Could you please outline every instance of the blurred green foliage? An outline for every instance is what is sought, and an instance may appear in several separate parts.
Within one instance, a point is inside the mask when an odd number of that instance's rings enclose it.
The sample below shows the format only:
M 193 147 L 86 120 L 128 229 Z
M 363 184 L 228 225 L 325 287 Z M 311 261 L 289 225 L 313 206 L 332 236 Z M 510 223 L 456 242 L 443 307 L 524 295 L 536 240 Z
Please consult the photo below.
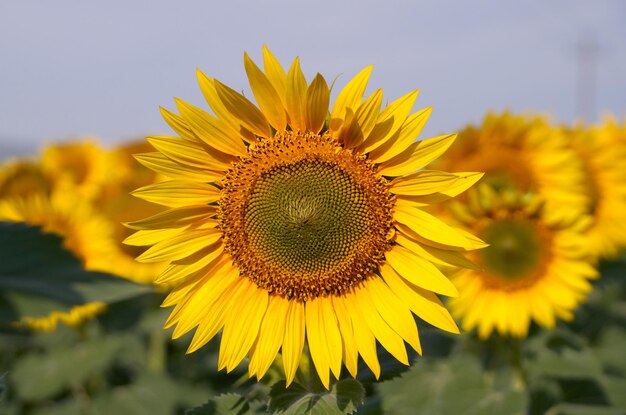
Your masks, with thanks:
M 321 390 L 318 383 L 293 384 L 288 387 L 271 371 L 261 384 L 248 379 L 244 365 L 229 374 L 217 371 L 217 341 L 188 356 L 185 351 L 189 338 L 170 341 L 171 331 L 161 329 L 169 311 L 158 307 L 165 294 L 109 275 L 83 271 L 72 255 L 63 250 L 57 237 L 41 234 L 38 229 L 16 224 L 2 224 L 0 235 L 0 305 L 1 309 L 0 349 L 0 413 L 9 415 L 176 414 L 253 414 L 270 412 L 284 414 L 446 414 L 485 414 L 614 415 L 626 413 L 626 263 L 623 259 L 601 265 L 602 275 L 588 301 L 577 312 L 575 320 L 571 324 L 560 323 L 556 330 L 548 331 L 534 327 L 529 338 L 521 341 L 493 336 L 484 343 L 471 333 L 449 335 L 420 322 L 424 357 L 413 356 L 413 366 L 405 367 L 381 350 L 382 379 L 376 382 L 370 372 L 361 367 L 358 381 L 348 378 L 335 383 L 329 391 Z M 7 322 L 25 313 L 46 311 L 55 307 L 67 308 L 86 301 L 105 301 L 108 305 L 107 312 L 75 329 L 61 325 L 51 333 L 39 333 L 13 327 Z

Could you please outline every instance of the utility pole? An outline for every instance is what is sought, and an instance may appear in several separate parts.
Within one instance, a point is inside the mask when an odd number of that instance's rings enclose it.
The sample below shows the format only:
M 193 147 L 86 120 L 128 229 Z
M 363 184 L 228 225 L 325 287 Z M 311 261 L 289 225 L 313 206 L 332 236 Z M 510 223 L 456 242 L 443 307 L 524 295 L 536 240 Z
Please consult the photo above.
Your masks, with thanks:
M 576 117 L 581 120 L 588 122 L 593 122 L 596 114 L 595 102 L 596 98 L 596 66 L 599 53 L 599 47 L 594 36 L 590 35 L 581 36 L 581 38 L 577 45 L 578 72 L 576 94 Z

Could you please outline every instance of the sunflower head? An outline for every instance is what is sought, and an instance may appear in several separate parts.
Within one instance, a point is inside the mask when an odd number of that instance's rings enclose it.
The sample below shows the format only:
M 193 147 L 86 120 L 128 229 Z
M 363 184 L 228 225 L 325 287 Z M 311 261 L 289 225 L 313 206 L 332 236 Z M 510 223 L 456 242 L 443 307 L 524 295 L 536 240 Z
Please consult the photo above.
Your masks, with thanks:
M 476 170 L 486 172 L 482 182 L 497 190 L 520 192 L 531 192 L 539 194 L 545 201 L 547 208 L 546 212 L 557 212 L 561 216 L 566 210 L 573 217 L 585 212 L 589 203 L 588 195 L 584 191 L 584 172 L 581 160 L 569 146 L 566 137 L 560 128 L 551 127 L 543 117 L 513 115 L 507 112 L 500 114 L 488 114 L 480 126 L 469 126 L 460 132 L 458 143 L 448 152 L 437 160 L 436 166 L 444 170 Z
M 577 154 L 582 161 L 583 170 L 585 174 L 584 191 L 590 198 L 590 203 L 586 212 L 591 216 L 593 222 L 586 233 L 592 253 L 598 258 L 614 258 L 626 245 L 626 225 L 622 219 L 626 213 L 626 127 L 621 127 L 609 118 L 603 125 L 594 127 L 577 126 L 573 128 L 563 129 L 570 146 Z
M 45 147 L 41 157 L 41 164 L 44 171 L 54 182 L 54 186 L 59 188 L 64 187 L 78 192 L 84 197 L 91 199 L 95 198 L 101 190 L 104 183 L 117 171 L 115 166 L 111 163 L 107 152 L 100 148 L 96 141 L 91 139 L 52 144 Z
M 157 151 L 135 155 L 141 163 L 171 179 L 136 190 L 135 196 L 169 207 L 165 212 L 127 224 L 138 231 L 126 240 L 133 244 L 150 246 L 137 260 L 145 262 L 169 261 L 169 265 L 155 282 L 175 285 L 163 306 L 175 306 L 166 326 L 175 326 L 174 338 L 196 328 L 189 352 L 200 348 L 221 330 L 222 336 L 218 366 L 231 371 L 248 354 L 250 376 L 263 377 L 280 350 L 288 384 L 293 380 L 306 340 L 313 363 L 324 386 L 329 387 L 330 373 L 339 378 L 342 365 L 355 377 L 359 355 L 378 377 L 380 372 L 376 340 L 400 361 L 408 364 L 404 341 L 420 353 L 421 347 L 412 313 L 445 330 L 457 332 L 456 325 L 435 294 L 454 296 L 458 292 L 436 265 L 467 266 L 463 252 L 484 246 L 483 242 L 469 233 L 450 227 L 420 208 L 454 197 L 475 183 L 482 174 L 421 170 L 453 144 L 454 134 L 415 141 L 430 113 L 430 108 L 411 113 L 418 91 L 411 92 L 383 107 L 382 89 L 364 97 L 372 66 L 362 70 L 340 91 L 331 107 L 329 85 L 319 73 L 308 83 L 296 58 L 286 72 L 269 50 L 263 49 L 263 70 L 244 54 L 244 64 L 256 104 L 226 85 L 198 71 L 199 83 L 211 113 L 177 99 L 178 114 L 164 109 L 161 113 L 177 135 L 147 137 Z
M 0 165 L 0 199 L 7 198 L 22 198 L 37 194 L 49 195 L 53 187 L 53 183 L 50 177 L 45 173 L 40 164 L 34 161 L 24 160 L 9 161 Z
M 495 330 L 502 335 L 526 337 L 531 320 L 546 328 L 554 328 L 557 317 L 566 320 L 573 319 L 573 311 L 591 289 L 588 280 L 597 277 L 597 272 L 591 264 L 591 256 L 584 233 L 589 221 L 583 217 L 573 220 L 567 214 L 558 220 L 545 215 L 545 202 L 536 194 L 507 191 L 497 191 L 485 184 L 469 192 L 468 203 L 464 204 L 457 202 L 449 207 L 453 217 L 468 229 L 489 243 L 489 247 L 470 255 L 479 268 L 472 270 L 459 270 L 452 277 L 462 295 L 449 301 L 453 314 L 462 319 L 464 328 L 468 330 L 476 328 L 481 338 L 486 338 Z
M 111 225 L 106 219 L 96 212 L 90 204 L 84 200 L 81 194 L 69 191 L 66 187 L 63 191 L 55 190 L 48 196 L 38 193 L 22 198 L 7 198 L 0 201 L 0 220 L 16 222 L 23 222 L 40 226 L 44 232 L 57 234 L 63 238 L 63 246 L 79 258 L 87 270 L 108 271 L 111 267 L 112 254 L 115 250 L 112 238 Z

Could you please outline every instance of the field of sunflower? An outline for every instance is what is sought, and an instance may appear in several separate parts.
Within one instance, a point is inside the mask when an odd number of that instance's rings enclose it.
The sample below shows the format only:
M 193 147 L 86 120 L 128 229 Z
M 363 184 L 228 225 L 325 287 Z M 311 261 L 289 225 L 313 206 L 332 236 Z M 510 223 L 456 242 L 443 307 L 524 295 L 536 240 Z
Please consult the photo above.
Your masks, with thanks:
M 197 77 L 209 111 L 177 99 L 175 111 L 161 109 L 173 135 L 148 137 L 113 149 L 102 148 L 93 138 L 49 145 L 36 157 L 5 160 L 0 168 L 0 413 L 13 414 L 446 414 L 618 415 L 626 412 L 626 123 L 610 119 L 598 125 L 557 125 L 538 115 L 487 114 L 481 124 L 463 128 L 457 134 L 419 138 L 432 108 L 414 110 L 417 90 L 390 101 L 381 89 L 365 94 L 373 67 L 366 67 L 342 86 L 330 85 L 320 73 L 307 82 L 297 57 L 286 69 L 265 46 L 261 67 L 244 54 L 244 65 L 252 94 L 249 98 L 199 71 Z M 331 104 L 331 87 L 340 89 Z

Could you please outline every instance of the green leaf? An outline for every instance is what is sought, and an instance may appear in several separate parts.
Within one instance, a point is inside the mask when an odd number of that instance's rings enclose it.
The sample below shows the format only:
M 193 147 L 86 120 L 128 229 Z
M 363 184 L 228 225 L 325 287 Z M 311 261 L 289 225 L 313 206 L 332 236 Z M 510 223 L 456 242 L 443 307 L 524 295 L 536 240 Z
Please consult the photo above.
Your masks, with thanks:
M 11 383 L 17 396 L 26 401 L 34 401 L 53 398 L 63 392 L 86 382 L 91 376 L 101 373 L 115 361 L 122 359 L 127 353 L 136 353 L 132 351 L 142 347 L 138 338 L 129 335 L 124 336 L 110 336 L 94 339 L 78 344 L 71 348 L 59 348 L 51 350 L 47 353 L 26 355 L 17 361 L 9 375 Z
M 185 413 L 185 415 L 251 415 L 255 414 L 266 413 L 264 404 L 257 401 L 250 402 L 242 395 L 229 393 L 213 398 L 207 403 L 197 407 L 188 409 Z
M 152 375 L 144 373 L 132 384 L 116 387 L 107 393 L 99 394 L 94 401 L 91 413 L 96 414 L 122 414 L 145 415 L 172 415 L 180 405 L 190 405 L 186 390 L 190 386 L 188 382 L 181 382 L 163 375 Z
M 274 385 L 270 393 L 270 398 L 269 409 L 272 413 L 290 415 L 308 414 L 331 415 L 335 414 L 340 415 L 354 413 L 358 407 L 363 403 L 365 396 L 365 390 L 361 384 L 356 380 L 348 378 L 339 381 L 332 385 L 331 390 L 317 393 L 312 392 L 300 385 L 296 383 L 291 384 L 287 389 L 285 386 L 285 381 L 281 381 Z
M 544 415 L 624 415 L 624 410 L 622 409 L 603 406 L 571 404 L 566 404 L 562 403 L 550 408 Z
M 40 228 L 21 223 L 0 222 L 0 293 L 0 326 L 6 325 L 22 316 L 44 316 L 53 311 L 67 311 L 73 306 L 90 302 L 112 303 L 147 293 L 152 291 L 151 287 L 135 283 L 106 273 L 85 271 L 79 260 L 63 247 L 61 238 L 57 235 L 41 232 Z
M 420 359 L 411 369 L 399 378 L 379 384 L 377 388 L 381 397 L 383 413 L 404 414 L 458 414 L 471 415 L 494 414 L 520 415 L 526 413 L 527 397 L 518 381 L 506 373 L 500 374 L 483 372 L 479 360 L 474 356 L 467 354 L 458 354 L 444 360 Z
M 361 359 L 359 359 L 357 379 L 361 382 L 366 383 L 388 380 L 399 376 L 411 367 L 400 362 L 390 354 L 379 344 L 377 344 L 377 352 L 381 369 L 380 377 L 377 379 L 365 362 Z M 418 358 L 418 354 L 413 350 L 409 348 L 407 351 L 409 362 L 416 360 Z
M 566 379 L 582 379 L 591 378 L 598 379 L 603 376 L 601 363 L 597 357 L 588 349 L 579 350 L 569 349 L 565 349 L 559 352 L 546 348 L 534 359 L 527 361 L 526 368 L 531 376 L 545 376 Z
M 0 376 L 0 405 L 4 404 L 7 387 L 6 380 L 7 376 L 6 372 L 1 375 Z
M 74 399 L 66 399 L 54 404 L 49 403 L 33 410 L 31 415 L 83 415 L 87 413 L 92 414 L 85 411 L 84 405 L 81 401 Z

